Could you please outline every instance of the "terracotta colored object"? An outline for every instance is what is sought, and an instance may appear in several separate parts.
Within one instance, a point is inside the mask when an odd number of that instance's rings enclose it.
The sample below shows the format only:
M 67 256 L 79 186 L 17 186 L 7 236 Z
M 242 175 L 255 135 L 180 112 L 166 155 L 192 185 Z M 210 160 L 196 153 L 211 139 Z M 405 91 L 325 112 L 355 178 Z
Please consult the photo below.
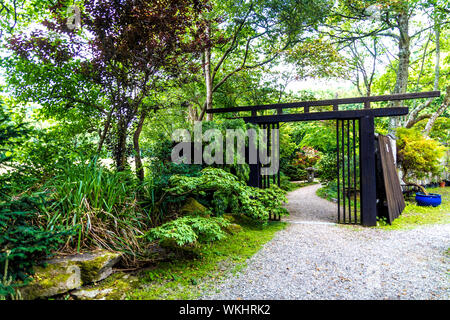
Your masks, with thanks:
M 440 181 L 440 187 L 443 188 L 447 185 L 446 184 L 443 180 L 441 183 Z

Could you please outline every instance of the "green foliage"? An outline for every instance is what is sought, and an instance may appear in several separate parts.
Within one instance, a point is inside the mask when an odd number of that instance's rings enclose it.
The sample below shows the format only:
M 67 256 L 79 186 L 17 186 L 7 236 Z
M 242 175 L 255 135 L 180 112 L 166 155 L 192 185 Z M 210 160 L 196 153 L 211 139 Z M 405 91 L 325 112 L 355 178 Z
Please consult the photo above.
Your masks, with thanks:
M 4 109 L 3 103 L 0 99 L 0 165 L 10 160 L 12 155 L 13 150 L 13 146 L 18 143 L 18 139 L 26 134 L 26 130 L 23 124 L 19 125 L 12 122 L 10 114 Z
M 214 217 L 208 218 L 196 216 L 186 216 L 172 221 L 151 230 L 145 236 L 151 241 L 159 240 L 162 245 L 171 245 L 174 243 L 178 246 L 194 245 L 197 241 L 202 243 L 215 241 L 223 239 L 226 235 L 222 228 L 226 227 L 230 224 L 223 217 Z
M 319 160 L 321 156 L 318 151 L 311 147 L 303 147 L 292 155 L 288 163 L 281 163 L 280 168 L 284 174 L 288 176 L 292 181 L 297 181 L 306 180 L 308 175 L 306 169 L 314 166 Z
M 290 164 L 286 165 L 285 165 L 282 172 L 287 176 L 288 176 L 291 181 L 299 181 L 306 180 L 307 178 L 307 174 L 306 170 L 302 169 L 301 167 Z
M 335 181 L 330 181 L 326 186 L 321 188 L 317 190 L 316 194 L 320 197 L 329 201 L 333 201 L 333 199 L 337 199 L 338 197 L 337 182 Z
M 73 163 L 90 158 L 95 154 L 95 149 L 94 144 L 84 137 L 79 135 L 68 137 L 66 132 L 62 132 L 60 128 L 54 127 L 47 129 L 31 131 L 31 138 L 26 141 L 17 148 L 17 155 L 15 159 L 22 172 L 33 176 L 37 179 L 41 179 L 45 180 L 52 175 L 60 173 Z
M 73 234 L 72 230 L 66 231 L 59 226 L 51 229 L 43 229 L 33 224 L 33 222 L 37 217 L 38 209 L 42 204 L 42 198 L 22 198 L 16 201 L 0 203 L 0 279 L 4 279 L 0 282 L 0 297 L 14 295 L 14 291 L 19 285 L 16 281 L 27 281 L 32 273 L 32 268 L 40 263 L 41 259 L 50 255 L 64 243 L 69 236 Z
M 170 180 L 168 191 L 172 196 L 181 197 L 193 196 L 200 202 L 211 208 L 215 214 L 219 216 L 229 212 L 239 215 L 244 214 L 259 223 L 267 223 L 270 213 L 274 213 L 283 215 L 287 214 L 286 210 L 280 206 L 287 201 L 285 194 L 287 193 L 276 186 L 264 190 L 247 186 L 235 176 L 223 170 L 215 168 L 205 168 L 199 177 L 173 176 Z
M 222 135 L 224 144 L 223 147 L 223 151 L 224 163 L 227 156 L 226 144 L 227 130 L 242 130 L 243 133 L 246 133 L 248 129 L 254 129 L 259 130 L 259 128 L 253 124 L 245 123 L 245 121 L 241 119 L 219 119 L 215 121 L 204 122 L 202 126 L 203 134 L 208 130 L 215 129 L 220 131 Z M 211 167 L 219 168 L 231 173 L 236 176 L 243 181 L 248 181 L 249 174 L 250 170 L 248 164 L 238 164 L 245 159 L 240 158 L 241 156 L 239 153 L 235 152 L 233 156 L 234 158 L 234 164 L 229 164 L 219 165 L 215 164 Z M 248 137 L 246 138 L 245 145 L 249 145 Z M 204 142 L 203 147 L 205 148 L 206 144 Z
M 450 117 L 441 117 L 436 120 L 436 121 L 430 133 L 430 137 L 435 140 L 440 142 L 442 144 L 447 144 L 450 139 Z M 425 119 L 417 123 L 414 127 L 418 131 L 422 132 L 424 130 L 427 123 L 429 119 Z
M 324 155 L 323 155 L 319 161 L 318 160 L 317 167 L 318 169 L 317 174 L 319 178 L 322 183 L 328 183 L 337 179 L 337 157 L 336 153 L 329 153 Z
M 238 271 L 244 267 L 248 258 L 260 250 L 264 244 L 271 240 L 277 232 L 282 230 L 286 227 L 286 223 L 276 222 L 270 222 L 266 227 L 262 228 L 249 224 L 243 224 L 243 232 L 228 236 L 220 241 L 209 243 L 198 243 L 194 250 L 196 254 L 194 259 L 190 256 L 186 256 L 173 260 L 163 262 L 158 264 L 155 269 L 142 271 L 139 275 L 140 281 L 147 284 L 144 289 L 138 289 L 128 293 L 127 299 L 197 299 L 203 290 L 207 288 L 209 284 L 227 276 L 232 272 Z
M 301 147 L 311 147 L 323 153 L 335 152 L 336 148 L 336 129 L 335 124 L 331 121 L 324 121 L 319 123 L 313 122 L 303 123 L 297 124 L 293 132 L 294 141 Z
M 108 250 L 116 250 L 124 252 L 131 256 L 141 256 L 144 250 L 137 237 L 147 230 L 152 221 L 147 212 L 139 205 L 137 195 L 139 190 L 133 174 L 129 171 L 117 172 L 106 169 L 94 160 L 87 164 L 82 163 L 68 166 L 59 174 L 45 184 L 42 189 L 48 194 L 51 204 L 42 207 L 44 214 L 41 219 L 45 219 L 50 228 L 58 226 L 77 227 L 77 237 L 72 239 L 70 243 L 73 248 L 88 248 L 94 245 Z
M 331 43 L 320 38 L 318 39 L 306 39 L 293 48 L 286 51 L 286 61 L 297 67 L 297 77 L 306 78 L 320 78 L 344 76 L 344 68 L 347 63 L 339 52 Z M 308 65 L 313 66 L 313 68 L 307 68 Z
M 10 166 L 17 146 L 27 137 L 29 129 L 23 124 L 17 124 L 12 121 L 10 113 L 6 111 L 5 106 L 0 98 L 0 183 L 1 187 L 0 192 L 0 200 L 7 197 L 7 195 L 11 193 L 12 184 L 8 176 L 1 171 L 5 169 L 4 165 L 9 164 Z
M 436 141 L 434 140 L 425 138 L 421 133 L 414 129 L 399 128 L 397 131 L 398 138 L 397 143 L 398 160 L 399 164 L 403 170 L 405 179 L 421 179 L 425 177 L 429 174 L 437 174 L 440 169 L 440 160 L 444 154 L 445 148 Z

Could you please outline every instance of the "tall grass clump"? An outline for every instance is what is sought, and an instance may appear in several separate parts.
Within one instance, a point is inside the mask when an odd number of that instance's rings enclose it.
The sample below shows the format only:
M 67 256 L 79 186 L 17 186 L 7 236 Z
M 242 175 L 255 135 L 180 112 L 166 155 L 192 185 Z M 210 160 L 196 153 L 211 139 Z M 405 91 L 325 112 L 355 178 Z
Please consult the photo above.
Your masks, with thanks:
M 78 250 L 82 248 L 94 248 L 99 247 L 113 251 L 121 251 L 131 256 L 138 257 L 144 255 L 145 250 L 137 237 L 143 235 L 149 227 L 149 213 L 139 205 L 138 196 L 139 189 L 133 174 L 129 171 L 119 172 L 112 171 L 103 166 L 96 161 L 92 161 L 88 164 L 76 164 L 69 166 L 45 185 L 44 191 L 51 203 L 45 206 L 42 211 L 46 218 L 47 226 L 51 229 L 58 226 L 73 227 L 77 230 L 76 236 L 70 238 L 65 247 Z

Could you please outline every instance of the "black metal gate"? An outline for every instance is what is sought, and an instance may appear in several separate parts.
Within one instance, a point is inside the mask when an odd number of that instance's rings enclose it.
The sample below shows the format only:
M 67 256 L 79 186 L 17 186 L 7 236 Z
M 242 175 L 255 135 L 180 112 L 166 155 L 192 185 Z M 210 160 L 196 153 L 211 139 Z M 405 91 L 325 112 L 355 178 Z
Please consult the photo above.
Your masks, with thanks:
M 279 127 L 280 122 L 314 121 L 321 120 L 336 120 L 337 158 L 337 182 L 338 222 L 343 223 L 355 224 L 359 223 L 365 226 L 377 226 L 377 192 L 375 152 L 375 130 L 374 119 L 380 117 L 405 116 L 410 110 L 406 107 L 372 108 L 371 103 L 420 99 L 439 97 L 440 91 L 413 93 L 382 96 L 361 97 L 315 101 L 304 101 L 281 104 L 228 108 L 207 110 L 207 114 L 234 113 L 251 112 L 251 116 L 240 116 L 248 123 L 259 124 L 260 128 L 272 131 Z M 265 165 L 258 159 L 257 164 L 250 164 L 249 186 L 267 188 L 272 184 L 280 183 L 280 173 L 273 175 L 264 174 Z M 339 105 L 354 105 L 363 103 L 363 109 L 340 110 Z M 311 112 L 312 107 L 331 107 L 333 111 L 322 111 Z M 268 115 L 258 115 L 259 111 L 276 110 L 276 114 Z M 267 139 L 267 152 L 274 149 L 269 139 Z M 291 109 L 304 109 L 301 113 L 293 111 Z M 275 153 L 279 158 L 279 148 Z M 284 110 L 291 110 L 288 114 Z
M 276 158 L 272 158 L 272 161 L 277 161 L 279 164 L 279 123 L 264 123 L 259 125 L 260 129 L 266 130 L 267 134 L 263 137 L 266 138 L 262 141 L 259 141 L 263 144 L 258 146 L 258 164 L 254 165 L 256 166 L 256 170 L 251 170 L 251 173 L 256 174 L 255 178 L 250 177 L 250 181 L 254 183 L 249 185 L 264 189 L 268 188 L 272 185 L 276 185 L 280 186 L 280 172 L 279 167 L 276 174 L 267 174 L 266 171 L 271 165 L 267 163 L 263 163 L 260 158 L 260 148 L 263 148 L 263 152 L 269 157 L 273 154 Z
M 360 171 L 360 167 L 359 145 L 360 127 L 358 119 L 349 119 L 345 120 L 336 120 L 337 160 L 337 217 L 338 223 L 351 224 L 357 224 L 361 223 L 360 187 L 361 176 Z

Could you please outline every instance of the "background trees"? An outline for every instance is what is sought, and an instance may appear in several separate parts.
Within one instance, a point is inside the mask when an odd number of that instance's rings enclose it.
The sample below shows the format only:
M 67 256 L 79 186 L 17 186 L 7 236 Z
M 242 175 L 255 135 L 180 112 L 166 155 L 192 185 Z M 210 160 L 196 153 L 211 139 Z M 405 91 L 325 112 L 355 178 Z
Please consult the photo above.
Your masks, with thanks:
M 311 56 L 320 47 L 311 45 L 306 47 L 299 44 L 316 37 L 311 32 L 325 17 L 331 4 L 329 0 L 317 0 L 311 1 L 272 0 L 268 1 L 212 1 L 211 9 L 204 13 L 206 37 L 210 44 L 202 54 L 203 78 L 203 85 L 194 92 L 195 96 L 191 98 L 190 105 L 195 119 L 202 120 L 207 109 L 211 109 L 213 104 L 213 96 L 223 85 L 234 77 L 246 77 L 245 73 L 253 72 L 267 65 L 275 62 L 290 50 L 301 49 Z M 303 70 L 314 65 L 314 61 L 304 59 L 302 66 Z M 211 120 L 210 114 L 207 119 Z

